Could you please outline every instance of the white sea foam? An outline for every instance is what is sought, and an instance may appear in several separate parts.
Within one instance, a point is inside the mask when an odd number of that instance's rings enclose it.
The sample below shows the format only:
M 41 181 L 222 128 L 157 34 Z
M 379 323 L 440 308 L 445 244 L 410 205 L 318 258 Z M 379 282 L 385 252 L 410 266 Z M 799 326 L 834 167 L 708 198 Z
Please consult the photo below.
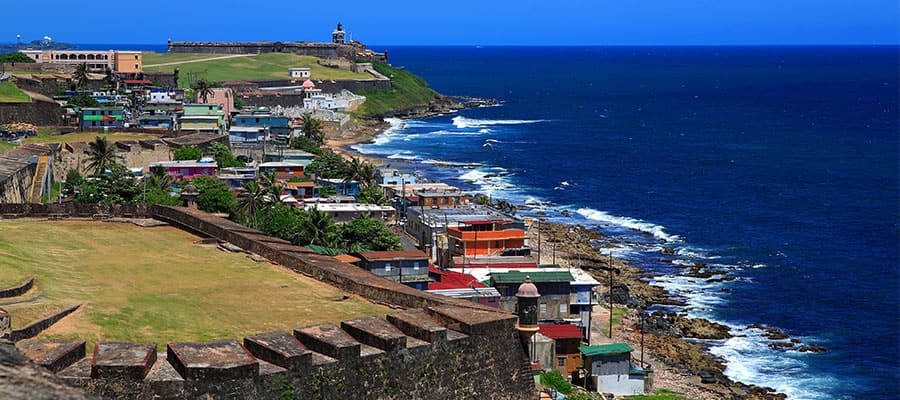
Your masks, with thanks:
M 596 221 L 609 223 L 630 229 L 632 229 L 651 234 L 658 239 L 668 242 L 675 242 L 680 240 L 679 236 L 666 233 L 663 226 L 657 225 L 637 219 L 626 217 L 615 216 L 605 212 L 588 208 L 578 208 L 577 213 L 588 219 Z
M 385 158 L 392 159 L 415 160 L 416 160 L 420 157 L 413 155 L 409 152 L 403 151 L 405 152 L 395 153 L 390 155 Z
M 528 124 L 542 122 L 545 120 L 488 120 L 469 118 L 460 116 L 452 117 L 452 122 L 455 127 L 459 129 L 474 128 L 483 128 L 496 125 L 509 125 Z
M 478 131 L 478 133 L 485 134 L 493 132 L 491 129 L 483 128 Z
M 809 374 L 803 358 L 809 356 L 802 353 L 777 351 L 768 348 L 769 339 L 762 336 L 762 331 L 728 324 L 732 329 L 733 337 L 710 347 L 710 352 L 726 361 L 725 374 L 731 379 L 758 385 L 772 387 L 778 391 L 787 394 L 789 399 L 815 399 L 828 398 L 828 387 L 832 387 L 837 382 L 834 377 L 820 374 L 814 375 Z

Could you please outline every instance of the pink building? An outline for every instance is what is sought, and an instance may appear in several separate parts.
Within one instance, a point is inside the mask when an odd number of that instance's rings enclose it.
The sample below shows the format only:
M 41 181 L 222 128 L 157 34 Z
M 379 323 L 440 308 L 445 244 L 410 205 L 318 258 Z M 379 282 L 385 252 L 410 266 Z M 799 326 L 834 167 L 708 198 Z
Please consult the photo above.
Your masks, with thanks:
M 197 95 L 197 102 L 203 104 L 213 104 L 222 105 L 225 117 L 230 121 L 232 111 L 234 111 L 234 94 L 231 88 L 212 88 L 212 93 L 208 95 L 206 103 L 203 103 L 203 99 Z
M 217 168 L 217 163 L 212 160 L 203 159 L 199 161 L 190 160 L 178 161 L 159 162 L 151 164 L 150 167 L 161 167 L 165 168 L 167 173 L 177 179 L 188 179 L 203 175 L 208 176 L 215 177 Z

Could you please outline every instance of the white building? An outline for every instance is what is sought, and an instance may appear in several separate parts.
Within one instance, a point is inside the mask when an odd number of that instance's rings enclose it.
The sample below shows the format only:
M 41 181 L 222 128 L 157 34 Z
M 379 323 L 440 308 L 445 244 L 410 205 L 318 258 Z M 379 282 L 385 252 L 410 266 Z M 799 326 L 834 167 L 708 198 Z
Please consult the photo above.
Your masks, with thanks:
M 288 68 L 290 78 L 294 79 L 301 78 L 305 78 L 307 79 L 311 77 L 311 72 L 310 68 Z
M 384 219 L 395 211 L 394 207 L 387 206 L 383 206 L 372 204 L 348 203 L 322 203 L 318 204 L 309 204 L 304 207 L 308 210 L 315 209 L 330 214 L 334 219 L 336 223 L 343 223 L 348 222 L 361 215 L 365 215 L 373 218 Z

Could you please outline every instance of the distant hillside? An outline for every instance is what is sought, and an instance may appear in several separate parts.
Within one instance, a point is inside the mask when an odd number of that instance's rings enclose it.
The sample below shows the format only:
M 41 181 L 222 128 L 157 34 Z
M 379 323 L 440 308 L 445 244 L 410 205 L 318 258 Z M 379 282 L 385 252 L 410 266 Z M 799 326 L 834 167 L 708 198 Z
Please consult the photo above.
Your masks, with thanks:
M 385 116 L 395 111 L 428 104 L 434 100 L 441 97 L 439 93 L 430 88 L 427 82 L 420 77 L 406 70 L 395 68 L 389 65 L 380 63 L 373 63 L 374 68 L 381 74 L 393 79 L 393 91 L 371 91 L 359 93 L 367 98 L 357 111 L 360 116 Z
M 288 68 L 301 67 L 311 68 L 312 79 L 371 79 L 371 75 L 321 66 L 317 62 L 318 58 L 287 53 L 268 53 L 256 55 L 194 54 L 176 53 L 159 53 L 147 52 L 143 54 L 144 72 L 171 72 L 179 68 L 179 86 L 188 88 L 191 80 L 206 79 L 210 81 L 288 79 Z

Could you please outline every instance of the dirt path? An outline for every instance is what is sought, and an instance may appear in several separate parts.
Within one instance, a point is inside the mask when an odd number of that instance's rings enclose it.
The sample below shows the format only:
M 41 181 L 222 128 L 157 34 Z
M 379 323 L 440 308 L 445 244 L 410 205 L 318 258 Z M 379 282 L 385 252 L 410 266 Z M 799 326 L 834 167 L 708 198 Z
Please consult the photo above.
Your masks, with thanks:
M 175 62 L 156 64 L 144 65 L 145 68 L 166 66 L 202 62 L 217 60 L 234 58 L 245 57 L 249 57 L 256 56 L 256 54 L 235 54 L 237 55 L 220 56 L 200 59 L 190 60 Z

